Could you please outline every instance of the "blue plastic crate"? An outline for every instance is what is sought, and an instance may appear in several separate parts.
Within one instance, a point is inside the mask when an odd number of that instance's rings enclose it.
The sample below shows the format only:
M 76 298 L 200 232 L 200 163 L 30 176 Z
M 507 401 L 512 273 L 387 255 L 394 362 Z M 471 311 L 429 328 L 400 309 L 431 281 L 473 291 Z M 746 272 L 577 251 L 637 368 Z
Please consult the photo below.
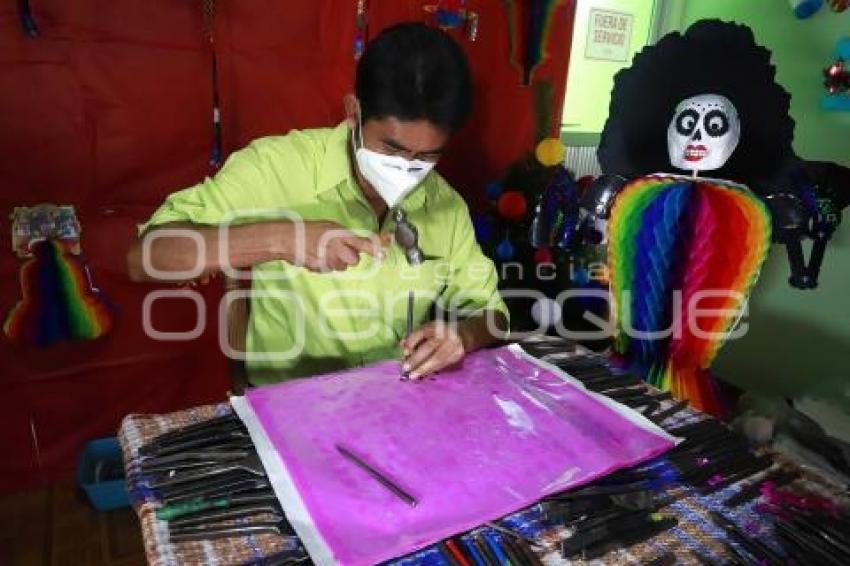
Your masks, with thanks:
M 94 439 L 85 445 L 79 458 L 77 470 L 77 483 L 85 492 L 92 505 L 97 509 L 103 511 L 129 506 L 129 502 L 124 475 L 123 460 L 122 454 L 118 440 L 114 437 Z

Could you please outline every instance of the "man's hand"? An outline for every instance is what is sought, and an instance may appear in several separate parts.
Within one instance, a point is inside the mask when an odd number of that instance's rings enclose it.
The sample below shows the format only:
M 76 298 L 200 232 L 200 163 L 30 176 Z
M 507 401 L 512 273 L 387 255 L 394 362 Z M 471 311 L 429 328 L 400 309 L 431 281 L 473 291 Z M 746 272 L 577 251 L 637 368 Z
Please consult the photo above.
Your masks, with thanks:
M 381 237 L 375 234 L 368 237 L 359 236 L 335 222 L 325 221 L 310 221 L 302 223 L 303 231 L 299 238 L 294 223 L 287 232 L 282 243 L 285 251 L 282 255 L 286 261 L 315 272 L 343 271 L 359 263 L 361 253 L 366 253 L 381 260 L 384 255 L 384 247 L 387 243 L 388 235 Z M 300 245 L 302 249 L 296 249 Z
M 465 355 L 487 345 L 506 339 L 508 324 L 504 315 L 497 311 L 483 311 L 474 316 L 452 324 L 441 321 L 430 322 L 412 333 L 401 341 L 404 358 L 402 369 L 412 379 L 417 379 L 459 363 Z
M 466 349 L 458 327 L 441 321 L 435 321 L 427 324 L 407 336 L 401 343 L 405 359 L 403 363 L 402 369 L 410 379 L 418 379 L 448 367 L 461 361 L 466 353 Z

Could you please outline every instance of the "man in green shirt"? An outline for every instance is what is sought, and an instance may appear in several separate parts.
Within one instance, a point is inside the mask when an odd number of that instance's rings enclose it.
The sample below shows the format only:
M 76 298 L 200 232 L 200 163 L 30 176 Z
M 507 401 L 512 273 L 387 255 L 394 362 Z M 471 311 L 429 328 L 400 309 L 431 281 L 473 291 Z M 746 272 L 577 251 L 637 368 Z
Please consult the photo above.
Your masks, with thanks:
M 246 364 L 252 384 L 262 384 L 403 356 L 402 368 L 415 380 L 460 362 L 465 354 L 501 338 L 507 327 L 507 310 L 498 293 L 495 269 L 476 243 L 467 208 L 461 197 L 432 169 L 451 134 L 465 121 L 471 106 L 471 84 L 467 62 L 459 46 L 444 33 L 420 24 L 400 24 L 381 33 L 369 46 L 357 67 L 356 94 L 345 96 L 346 120 L 335 128 L 293 131 L 286 135 L 261 138 L 231 156 L 215 177 L 171 195 L 140 229 L 140 238 L 127 255 L 131 279 L 168 281 L 200 279 L 219 272 L 250 277 L 252 285 L 249 327 L 246 339 Z M 417 229 L 425 261 L 413 266 L 390 237 L 396 227 L 391 210 L 401 210 Z M 415 331 L 406 336 L 409 292 L 413 291 Z M 460 315 L 430 319 L 435 310 Z

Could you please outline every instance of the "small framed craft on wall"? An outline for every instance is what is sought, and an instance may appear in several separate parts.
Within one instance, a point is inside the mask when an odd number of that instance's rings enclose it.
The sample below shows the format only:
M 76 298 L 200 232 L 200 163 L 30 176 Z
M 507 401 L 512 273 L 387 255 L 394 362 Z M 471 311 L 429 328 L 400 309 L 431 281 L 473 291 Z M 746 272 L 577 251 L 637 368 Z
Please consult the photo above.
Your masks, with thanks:
M 585 55 L 587 59 L 604 61 L 623 62 L 628 61 L 630 57 L 632 32 L 635 18 L 633 14 L 597 8 L 592 8 L 589 15 Z

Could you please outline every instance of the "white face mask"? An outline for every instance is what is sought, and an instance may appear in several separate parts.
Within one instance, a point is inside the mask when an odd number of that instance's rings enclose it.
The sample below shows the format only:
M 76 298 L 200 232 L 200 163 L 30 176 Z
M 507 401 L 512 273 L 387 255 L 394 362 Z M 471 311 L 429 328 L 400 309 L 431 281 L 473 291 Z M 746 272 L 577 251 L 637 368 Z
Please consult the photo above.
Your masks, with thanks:
M 703 171 L 719 169 L 724 165 L 736 148 L 740 138 L 741 126 L 737 111 L 731 101 L 722 95 L 712 94 L 704 94 L 689 98 L 679 103 L 668 128 L 668 150 L 671 163 L 676 168 L 688 171 Z
M 399 156 L 390 156 L 367 149 L 363 143 L 362 130 L 362 123 L 358 116 L 358 128 L 359 148 L 352 137 L 352 142 L 359 171 L 363 176 L 376 190 L 390 208 L 394 207 L 422 181 L 434 167 L 436 163 L 419 160 L 409 160 Z

